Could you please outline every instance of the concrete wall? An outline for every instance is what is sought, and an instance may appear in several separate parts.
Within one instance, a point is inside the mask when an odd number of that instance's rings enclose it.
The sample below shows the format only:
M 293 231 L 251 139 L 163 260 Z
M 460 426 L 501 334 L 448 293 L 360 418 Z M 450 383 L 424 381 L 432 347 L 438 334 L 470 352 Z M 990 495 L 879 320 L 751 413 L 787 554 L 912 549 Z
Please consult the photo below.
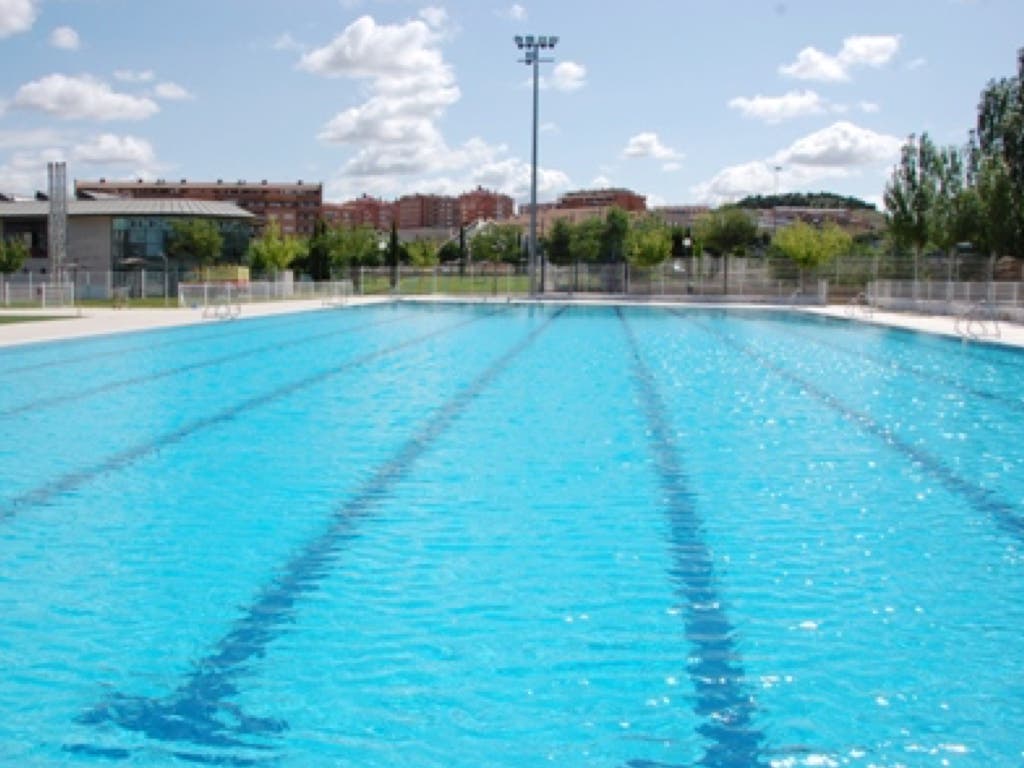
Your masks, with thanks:
M 107 271 L 111 269 L 112 247 L 112 223 L 110 217 L 85 217 L 77 216 L 68 218 L 67 245 L 67 259 L 69 263 L 77 263 L 80 271 Z

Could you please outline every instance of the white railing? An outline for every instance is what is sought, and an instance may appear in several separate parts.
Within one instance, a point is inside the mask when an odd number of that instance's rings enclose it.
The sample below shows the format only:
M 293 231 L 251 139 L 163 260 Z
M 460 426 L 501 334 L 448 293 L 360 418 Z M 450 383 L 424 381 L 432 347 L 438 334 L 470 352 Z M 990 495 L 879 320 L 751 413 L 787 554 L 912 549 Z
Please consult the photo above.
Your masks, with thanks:
M 870 284 L 868 293 L 871 297 L 871 302 L 876 308 L 961 316 L 984 303 L 986 311 L 1003 320 L 1024 321 L 1024 284 L 1018 282 L 1000 281 L 912 281 L 880 280 Z
M 204 308 L 229 304 L 241 304 L 281 300 L 321 300 L 325 302 L 342 303 L 353 294 L 352 282 L 348 280 L 339 281 L 299 282 L 250 281 L 242 283 L 222 282 L 178 283 L 178 305 L 183 307 Z
M 75 305 L 75 285 L 70 282 L 57 283 L 35 280 L 30 273 L 26 278 L 10 279 L 0 279 L 0 306 L 9 307 L 70 307 Z

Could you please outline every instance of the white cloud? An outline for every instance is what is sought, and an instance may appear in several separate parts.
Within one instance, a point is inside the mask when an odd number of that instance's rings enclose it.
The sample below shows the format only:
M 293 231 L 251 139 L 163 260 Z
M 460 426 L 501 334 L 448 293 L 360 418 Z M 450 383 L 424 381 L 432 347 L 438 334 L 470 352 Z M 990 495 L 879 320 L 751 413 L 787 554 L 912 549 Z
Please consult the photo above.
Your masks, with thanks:
M 721 170 L 710 179 L 691 188 L 691 195 L 701 202 L 717 204 L 753 194 L 767 194 L 775 191 L 805 187 L 827 179 L 844 178 L 881 165 L 892 163 L 898 156 L 902 140 L 842 121 L 802 138 L 768 158 L 730 166 Z
M 922 57 L 918 57 L 908 62 L 906 66 L 908 70 L 914 70 L 922 68 L 927 65 L 927 60 Z
M 709 180 L 691 188 L 691 195 L 701 202 L 715 204 L 731 201 L 747 195 L 767 192 L 774 190 L 775 176 L 773 168 L 766 161 L 755 161 L 728 167 L 720 171 Z
M 12 153 L 0 167 L 0 190 L 10 193 L 26 195 L 31 195 L 37 190 L 46 189 L 46 171 L 47 163 L 67 160 L 63 149 L 52 147 L 46 148 Z
M 653 132 L 643 132 L 630 138 L 623 152 L 624 156 L 632 158 L 650 157 L 665 160 L 679 160 L 682 156 L 678 152 L 662 144 L 657 134 Z
M 890 61 L 898 51 L 902 37 L 898 35 L 860 35 L 846 38 L 837 58 L 847 67 L 861 65 L 875 67 L 881 67 Z
M 154 90 L 155 95 L 159 98 L 166 100 L 186 100 L 194 98 L 188 90 L 174 82 L 167 81 L 157 84 Z
M 378 25 L 371 16 L 361 16 L 327 45 L 313 50 L 302 56 L 298 67 L 312 73 L 328 77 L 379 78 L 404 78 L 413 77 L 424 71 L 443 73 L 450 79 L 450 68 L 444 64 L 440 51 L 436 47 L 436 34 L 425 21 L 412 20 L 400 25 Z
M 683 165 L 679 162 L 673 161 L 672 162 L 666 163 L 662 166 L 662 171 L 668 173 L 675 172 L 681 169 Z
M 527 11 L 525 7 L 518 3 L 513 3 L 510 7 L 497 12 L 498 16 L 514 21 L 525 21 L 527 18 Z
M 578 63 L 567 61 L 556 64 L 552 71 L 550 79 L 542 77 L 539 86 L 543 88 L 551 88 L 555 90 L 568 92 L 578 90 L 586 84 L 586 68 Z
M 614 185 L 611 179 L 607 176 L 603 174 L 600 174 L 593 179 L 591 183 L 592 188 L 604 189 L 613 187 Z
M 773 158 L 776 163 L 821 167 L 840 167 L 864 165 L 894 161 L 904 141 L 897 137 L 875 132 L 843 120 L 796 141 L 788 148 L 777 153 Z
M 39 110 L 64 119 L 83 119 L 103 121 L 118 120 L 139 120 L 148 118 L 160 110 L 153 100 L 115 92 L 106 83 L 87 76 L 71 77 L 60 74 L 53 74 L 21 86 L 15 94 L 13 104 L 18 107 Z
M 434 29 L 441 29 L 446 26 L 448 19 L 447 11 L 440 7 L 428 7 L 421 10 L 419 15 L 428 25 Z
M 80 46 L 80 39 L 78 33 L 72 28 L 68 26 L 61 26 L 52 30 L 48 40 L 53 47 L 65 50 L 77 50 Z
M 880 111 L 880 107 L 877 103 L 868 101 L 861 101 L 858 106 L 862 112 L 870 114 L 876 113 Z
M 286 32 L 277 37 L 271 46 L 273 50 L 300 52 L 305 52 L 307 46 L 296 40 L 290 33 Z
M 379 25 L 369 16 L 360 17 L 325 46 L 311 51 L 301 57 L 299 68 L 324 76 L 370 80 L 370 97 L 362 103 L 339 112 L 321 130 L 318 137 L 327 142 L 358 145 L 360 149 L 345 167 L 346 172 L 359 176 L 412 175 L 458 166 L 461 157 L 476 150 L 478 146 L 471 143 L 454 151 L 446 145 L 437 125 L 446 108 L 457 102 L 461 96 L 451 68 L 444 60 L 439 48 L 440 36 L 433 24 L 443 25 L 447 19 L 443 13 L 429 9 L 425 13 L 431 23 L 418 19 L 395 25 Z
M 89 141 L 75 145 L 70 152 L 73 161 L 94 164 L 129 164 L 149 168 L 156 166 L 155 154 L 149 141 L 133 136 L 122 136 L 106 133 L 94 137 Z
M 813 47 L 807 47 L 800 51 L 794 63 L 780 66 L 779 71 L 783 74 L 799 79 L 824 81 L 829 82 L 843 81 L 848 79 L 846 68 L 836 58 L 824 53 Z
M 61 145 L 65 142 L 65 136 L 52 128 L 43 128 L 34 130 L 22 131 L 6 131 L 0 130 L 0 150 L 36 148 Z
M 757 118 L 769 123 L 776 123 L 797 117 L 824 112 L 824 102 L 818 94 L 810 90 L 803 91 L 791 91 L 779 97 L 769 97 L 758 94 L 752 98 L 738 97 L 731 99 L 728 103 L 729 107 L 738 110 L 747 117 Z
M 845 38 L 838 54 L 832 56 L 813 47 L 806 47 L 798 53 L 796 61 L 790 64 L 780 66 L 779 70 L 782 74 L 799 79 L 832 82 L 846 81 L 850 79 L 850 69 L 860 66 L 880 67 L 889 62 L 898 51 L 901 39 L 899 35 L 858 35 Z
M 114 78 L 123 82 L 139 83 L 152 81 L 155 77 L 155 73 L 151 70 L 143 70 L 139 71 L 124 69 L 119 69 L 114 71 Z
M 0 0 L 0 39 L 29 30 L 34 24 L 38 11 L 38 0 Z

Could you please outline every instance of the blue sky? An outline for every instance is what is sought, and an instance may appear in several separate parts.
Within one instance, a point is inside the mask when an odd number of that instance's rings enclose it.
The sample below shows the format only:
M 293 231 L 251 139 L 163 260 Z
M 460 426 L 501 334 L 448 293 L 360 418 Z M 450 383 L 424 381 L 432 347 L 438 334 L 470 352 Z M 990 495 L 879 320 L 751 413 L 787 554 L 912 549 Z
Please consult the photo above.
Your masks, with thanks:
M 553 63 L 542 65 L 539 200 L 573 189 L 621 185 L 648 196 L 649 205 L 719 203 L 757 192 L 830 190 L 878 202 L 901 143 L 909 133 L 927 131 L 939 144 L 962 144 L 974 122 L 979 94 L 989 79 L 1014 75 L 1024 18 L 1021 0 L 773 0 L 638 0 L 614 4 L 580 0 L 460 0 L 444 3 L 385 0 L 0 0 L 0 191 L 28 194 L 45 187 L 47 160 L 66 159 L 69 178 L 230 179 L 324 182 L 326 199 L 340 201 L 365 193 L 390 199 L 412 192 L 456 193 L 481 185 L 528 200 L 531 112 L 530 68 L 521 64 L 512 37 L 521 33 L 559 35 Z

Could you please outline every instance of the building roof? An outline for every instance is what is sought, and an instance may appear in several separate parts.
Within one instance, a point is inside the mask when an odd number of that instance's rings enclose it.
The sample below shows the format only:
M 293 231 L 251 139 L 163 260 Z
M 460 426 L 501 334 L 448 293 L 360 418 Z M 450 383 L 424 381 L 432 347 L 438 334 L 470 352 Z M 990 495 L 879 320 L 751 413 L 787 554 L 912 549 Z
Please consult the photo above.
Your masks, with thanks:
M 68 200 L 68 216 L 192 216 L 199 217 L 252 219 L 253 214 L 232 203 L 184 199 L 106 199 L 102 200 Z M 0 218 L 48 216 L 50 205 L 49 201 L 19 201 L 15 202 L 0 202 Z
M 242 179 L 233 181 L 221 179 L 214 181 L 191 181 L 187 179 L 176 180 L 159 179 L 151 181 L 141 179 L 115 180 L 102 178 L 98 180 L 75 180 L 75 190 L 84 190 L 157 189 L 173 188 L 178 189 L 203 189 L 244 188 L 248 189 L 261 188 L 315 192 L 322 189 L 322 184 L 318 182 L 269 182 L 265 178 L 255 182 Z

